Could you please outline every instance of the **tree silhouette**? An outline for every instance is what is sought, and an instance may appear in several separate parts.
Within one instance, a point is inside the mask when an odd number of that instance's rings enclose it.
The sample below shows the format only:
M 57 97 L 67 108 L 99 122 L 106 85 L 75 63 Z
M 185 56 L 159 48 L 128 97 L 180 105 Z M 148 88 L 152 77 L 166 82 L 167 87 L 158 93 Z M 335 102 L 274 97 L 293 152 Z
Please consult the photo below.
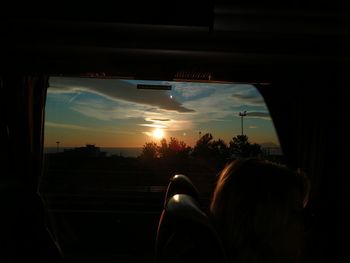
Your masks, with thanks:
M 152 142 L 147 142 L 149 143 L 145 143 L 145 145 L 143 147 L 140 157 L 143 159 L 148 159 L 146 160 L 154 159 L 158 157 L 158 147 L 156 143 Z
M 169 151 L 175 155 L 179 155 L 183 156 L 188 155 L 191 150 L 191 147 L 187 146 L 187 145 L 184 141 L 180 141 L 173 137 L 171 137 L 168 145 Z
M 145 143 L 142 150 L 140 157 L 144 159 L 154 159 L 156 158 L 167 159 L 169 160 L 174 158 L 178 158 L 182 157 L 183 158 L 188 157 L 190 152 L 193 149 L 184 142 L 177 139 L 173 137 L 171 137 L 169 143 L 167 143 L 166 139 L 162 139 L 160 142 L 160 146 L 153 142 Z
M 233 137 L 229 144 L 229 150 L 233 157 L 245 157 L 243 158 L 250 157 L 256 157 L 262 153 L 260 145 L 255 143 L 253 144 L 250 143 L 247 136 L 245 135 L 238 135 L 234 137 Z
M 217 159 L 225 161 L 230 155 L 229 147 L 226 144 L 222 139 L 218 139 L 218 140 L 212 142 L 211 145 L 211 152 L 213 156 Z
M 229 158 L 246 157 L 256 157 L 262 154 L 261 146 L 255 143 L 251 144 L 246 135 L 238 135 L 232 138 L 228 146 L 222 139 L 214 140 L 211 133 L 205 133 L 197 142 L 193 149 L 184 142 L 179 140 L 172 136 L 168 144 L 167 139 L 162 139 L 159 146 L 154 142 L 149 142 L 144 144 L 140 158 L 148 160 L 159 158 L 167 161 L 178 161 L 189 157 L 192 152 L 192 156 L 201 159 L 206 159 L 219 164 L 225 163 Z
M 211 145 L 213 137 L 212 134 L 208 133 L 206 133 L 197 141 L 195 146 L 194 147 L 193 151 L 193 155 L 199 157 L 210 157 L 211 153 Z
M 171 158 L 180 157 L 187 157 L 192 149 L 184 142 L 177 139 L 171 136 L 169 144 L 168 142 L 168 145 L 166 139 L 162 139 L 161 142 L 161 146 L 158 147 L 158 153 L 161 158 L 167 158 L 167 159 Z
M 215 159 L 219 161 L 225 161 L 230 155 L 229 147 L 226 144 L 222 139 L 214 140 L 212 134 L 208 133 L 206 133 L 197 141 L 193 151 L 193 156 L 200 157 Z
M 168 145 L 166 139 L 163 138 L 160 143 L 162 144 L 158 147 L 157 146 L 157 151 L 159 155 L 160 158 L 167 158 L 169 154 L 168 149 Z

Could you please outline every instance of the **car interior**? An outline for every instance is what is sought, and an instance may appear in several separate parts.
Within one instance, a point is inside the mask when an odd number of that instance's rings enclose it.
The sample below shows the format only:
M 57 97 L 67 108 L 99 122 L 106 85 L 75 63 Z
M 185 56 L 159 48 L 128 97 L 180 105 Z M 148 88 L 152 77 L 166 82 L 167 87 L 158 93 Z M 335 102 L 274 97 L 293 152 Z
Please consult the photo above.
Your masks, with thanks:
M 59 153 L 60 141 L 50 135 L 53 128 L 61 128 L 53 120 L 74 118 L 63 111 L 54 99 L 66 96 L 68 90 L 93 101 L 91 93 L 107 97 L 117 93 L 117 99 L 128 97 L 127 86 L 133 84 L 140 93 L 130 100 L 135 108 L 123 105 L 125 112 L 142 111 L 139 106 L 150 92 L 186 92 L 179 85 L 216 85 L 224 90 L 230 85 L 241 85 L 242 90 L 254 88 L 262 97 L 269 113 L 283 154 L 283 163 L 293 169 L 305 172 L 311 183 L 311 190 L 305 214 L 308 230 L 302 262 L 346 262 L 349 256 L 343 255 L 346 237 L 344 233 L 347 190 L 344 175 L 346 104 L 350 57 L 350 13 L 342 4 L 317 2 L 299 3 L 278 3 L 274 1 L 233 1 L 229 4 L 218 1 L 206 1 L 199 3 L 129 3 L 109 5 L 105 0 L 91 4 L 39 6 L 29 3 L 4 8 L 1 23 L 0 95 L 1 119 L 1 205 L 0 262 L 175 262 L 168 257 L 175 257 L 183 247 L 197 242 L 209 255 L 190 255 L 187 262 L 228 262 L 219 237 L 208 221 L 206 212 L 219 165 L 210 171 L 210 163 L 195 163 L 198 169 L 191 175 L 192 166 L 186 163 L 171 169 L 161 163 L 152 166 L 141 162 L 136 171 L 128 169 L 128 176 L 137 173 L 136 180 L 121 176 L 117 181 L 106 173 L 101 177 L 95 176 L 93 171 L 107 170 L 106 166 L 127 167 L 133 160 L 116 156 L 107 161 L 101 159 L 97 165 L 81 159 L 81 164 L 92 169 L 79 174 L 73 163 L 74 152 L 67 150 L 65 158 L 58 154 L 47 154 L 45 143 L 51 139 L 52 152 Z M 190 109 L 202 110 L 205 119 L 210 100 L 199 107 L 182 93 L 184 100 L 183 104 L 168 104 L 178 107 L 185 116 L 192 116 Z M 99 84 L 118 80 L 126 89 L 115 92 L 108 87 L 97 89 Z M 137 127 L 154 127 L 168 121 L 168 117 L 154 117 L 152 126 L 145 124 Z M 243 135 L 243 119 L 245 113 L 240 112 L 235 133 Z M 81 114 L 87 114 L 98 106 L 90 104 L 80 110 Z M 75 131 L 81 130 L 81 123 L 72 122 L 68 128 Z M 167 174 L 155 182 L 156 174 L 161 172 Z M 101 107 L 113 107 L 101 99 Z M 73 170 L 62 170 L 61 163 Z M 95 148 L 94 143 L 87 142 L 87 147 Z M 149 109 L 161 104 L 156 100 Z M 189 137 L 190 129 L 180 136 Z M 192 238 L 183 240 L 183 232 Z M 205 178 L 206 172 L 211 174 L 210 180 Z M 91 86 L 79 87 L 97 81 Z M 74 102 L 71 96 L 66 101 Z M 164 112 L 170 109 L 163 105 Z

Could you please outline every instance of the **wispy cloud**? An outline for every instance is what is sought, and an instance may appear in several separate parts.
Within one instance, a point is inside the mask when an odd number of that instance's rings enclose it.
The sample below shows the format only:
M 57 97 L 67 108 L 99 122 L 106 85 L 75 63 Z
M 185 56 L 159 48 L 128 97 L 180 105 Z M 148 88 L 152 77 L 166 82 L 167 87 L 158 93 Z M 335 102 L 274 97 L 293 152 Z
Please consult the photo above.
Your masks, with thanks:
M 162 119 L 158 118 L 160 119 L 148 119 L 151 121 L 155 121 L 166 122 L 171 120 L 169 119 Z
M 184 103 L 184 105 L 190 105 L 197 111 L 193 114 L 189 114 L 189 117 L 194 120 L 203 120 L 208 121 L 220 119 L 223 119 L 233 114 L 232 109 L 234 105 L 234 102 L 230 95 L 232 91 L 223 89 L 221 90 L 217 90 L 213 96 L 208 96 Z
M 92 128 L 76 125 L 60 123 L 48 122 L 46 120 L 45 125 L 45 126 L 50 127 L 66 129 L 81 130 L 88 130 Z
M 84 126 L 69 124 L 62 123 L 48 122 L 46 120 L 45 125 L 47 127 L 57 128 L 64 129 L 68 129 L 86 131 L 91 131 L 95 132 L 104 133 L 125 134 L 135 134 L 135 132 L 133 132 L 119 131 L 115 129 L 105 128 L 104 127 L 96 128 Z
M 153 123 L 155 127 L 159 125 L 165 125 L 167 130 L 180 130 L 195 129 L 197 125 L 203 127 L 203 124 L 211 122 L 230 122 L 234 117 L 239 118 L 238 113 L 241 109 L 242 105 L 248 99 L 236 98 L 231 95 L 238 90 L 242 95 L 246 90 L 250 98 L 254 98 L 257 102 L 260 95 L 256 90 L 256 95 L 251 91 L 254 87 L 248 85 L 238 86 L 240 85 L 233 86 L 225 85 L 214 88 L 214 92 L 210 91 L 210 95 L 196 93 L 197 98 L 190 101 L 185 101 L 182 105 L 195 109 L 195 112 L 187 113 L 186 114 L 175 112 L 169 112 L 160 110 L 157 112 L 161 114 L 162 118 L 155 117 L 145 118 L 145 121 Z M 259 109 L 259 111 L 250 111 L 246 117 L 266 119 L 270 119 L 270 116 L 265 105 L 258 106 L 257 104 L 253 106 L 245 106 L 248 110 L 255 109 Z
M 257 126 L 251 125 L 247 128 L 254 129 L 259 128 Z
M 262 119 L 271 120 L 270 114 L 267 112 L 247 112 L 247 117 L 254 118 L 260 118 Z
M 70 98 L 69 103 L 71 103 L 78 98 L 81 94 L 81 92 L 79 92 L 77 93 Z
M 170 98 L 169 91 L 159 90 L 141 90 L 137 89 L 136 85 L 130 83 L 122 80 L 110 79 L 92 79 L 60 77 L 52 77 L 50 80 L 50 87 L 48 90 L 49 93 L 77 93 L 82 91 L 94 93 L 112 100 L 123 100 L 140 104 L 154 106 L 165 110 L 181 112 L 193 112 L 193 109 L 184 107 L 182 104 L 173 98 Z
M 146 132 L 141 132 L 144 134 L 150 137 L 153 137 L 153 133 L 145 131 Z
M 167 131 L 186 131 L 195 130 L 200 127 L 200 131 L 210 130 L 209 123 L 220 122 L 220 125 L 227 125 L 223 122 L 231 122 L 238 121 L 238 111 L 247 110 L 247 117 L 270 120 L 270 116 L 261 96 L 253 86 L 248 85 L 187 83 L 172 83 L 174 95 L 171 100 L 168 91 L 138 90 L 135 84 L 126 81 L 106 79 L 96 79 L 52 78 L 50 90 L 57 95 L 71 93 L 69 97 L 72 102 L 69 107 L 73 110 L 91 118 L 106 121 L 120 120 L 121 125 L 125 121 L 138 127 L 136 130 L 150 136 L 152 128 L 161 128 Z M 86 92 L 96 94 L 100 96 L 86 96 Z M 257 128 L 252 124 L 251 129 Z M 165 103 L 174 103 L 169 106 Z M 80 93 L 81 96 L 74 95 Z
M 88 100 L 77 102 L 70 108 L 86 116 L 101 120 L 109 121 L 112 120 L 119 120 L 135 118 L 142 118 L 144 114 L 147 110 L 147 106 L 129 102 L 121 101 L 114 101 L 117 103 L 108 104 L 103 101 L 96 99 L 88 99 Z M 157 114 L 153 114 L 153 116 L 157 116 Z
M 166 123 L 154 121 L 150 121 L 150 119 L 145 117 L 145 121 L 150 122 L 152 123 L 140 124 L 138 125 L 140 126 L 156 128 L 160 128 L 164 129 L 168 131 L 175 131 L 188 130 L 194 128 L 194 124 L 192 120 L 190 119 L 185 119 L 180 117 L 182 116 L 177 116 L 175 115 L 171 117 L 174 119 L 169 119 Z
M 156 128 L 167 128 L 167 126 L 158 124 L 139 124 L 139 126 L 149 127 Z
M 147 127 L 161 128 L 173 131 L 190 129 L 194 127 L 193 121 L 198 115 L 196 112 L 192 113 L 182 113 L 173 111 L 169 111 L 161 109 L 150 109 L 147 106 L 129 102 L 122 101 L 118 101 L 118 103 L 111 105 L 106 105 L 103 101 L 91 99 L 83 102 L 76 102 L 72 109 L 86 116 L 106 121 L 133 119 L 136 121 L 143 120 L 147 123 L 140 123 L 136 125 Z M 201 115 L 206 113 L 204 111 Z
M 265 105 L 264 99 L 263 98 L 259 92 L 258 93 L 257 89 L 252 86 L 250 86 L 243 89 L 242 89 L 232 95 L 237 101 L 238 102 L 242 104 L 249 105 L 257 106 L 261 106 Z
M 179 94 L 179 95 L 185 99 L 191 99 L 195 98 L 204 94 L 208 95 L 214 93 L 216 88 L 209 84 L 197 83 L 188 83 L 184 82 L 182 83 L 172 83 L 174 87 L 173 89 L 175 93 Z

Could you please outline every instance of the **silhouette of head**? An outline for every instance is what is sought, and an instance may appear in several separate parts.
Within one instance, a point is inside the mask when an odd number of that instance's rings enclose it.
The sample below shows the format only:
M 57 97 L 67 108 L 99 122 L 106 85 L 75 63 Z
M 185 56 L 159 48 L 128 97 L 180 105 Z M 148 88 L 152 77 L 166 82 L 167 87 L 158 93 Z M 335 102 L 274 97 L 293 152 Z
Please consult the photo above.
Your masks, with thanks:
M 297 262 L 301 250 L 302 232 L 301 212 L 308 196 L 304 181 L 300 176 L 283 166 L 256 159 L 247 159 L 232 162 L 223 169 L 218 180 L 210 208 L 211 214 L 225 245 L 229 258 L 234 262 Z

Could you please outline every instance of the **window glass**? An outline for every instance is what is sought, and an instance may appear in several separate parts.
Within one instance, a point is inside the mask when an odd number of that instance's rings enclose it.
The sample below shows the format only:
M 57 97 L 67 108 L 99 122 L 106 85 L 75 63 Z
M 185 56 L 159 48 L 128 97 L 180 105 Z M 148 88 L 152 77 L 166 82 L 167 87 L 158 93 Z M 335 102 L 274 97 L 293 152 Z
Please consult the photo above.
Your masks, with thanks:
M 182 82 L 134 80 L 61 77 L 51 77 L 47 95 L 45 123 L 45 170 L 40 186 L 40 193 L 47 206 L 50 229 L 64 254 L 73 256 L 88 248 L 91 253 L 129 254 L 136 252 L 135 256 L 143 257 L 148 254 L 152 254 L 157 224 L 162 207 L 164 192 L 171 176 L 177 174 L 185 174 L 192 180 L 199 190 L 204 204 L 208 204 L 217 174 L 227 162 L 233 159 L 250 156 L 258 156 L 280 162 L 284 161 L 270 115 L 262 97 L 256 88 L 249 84 Z M 130 241 L 129 235 L 135 235 Z

